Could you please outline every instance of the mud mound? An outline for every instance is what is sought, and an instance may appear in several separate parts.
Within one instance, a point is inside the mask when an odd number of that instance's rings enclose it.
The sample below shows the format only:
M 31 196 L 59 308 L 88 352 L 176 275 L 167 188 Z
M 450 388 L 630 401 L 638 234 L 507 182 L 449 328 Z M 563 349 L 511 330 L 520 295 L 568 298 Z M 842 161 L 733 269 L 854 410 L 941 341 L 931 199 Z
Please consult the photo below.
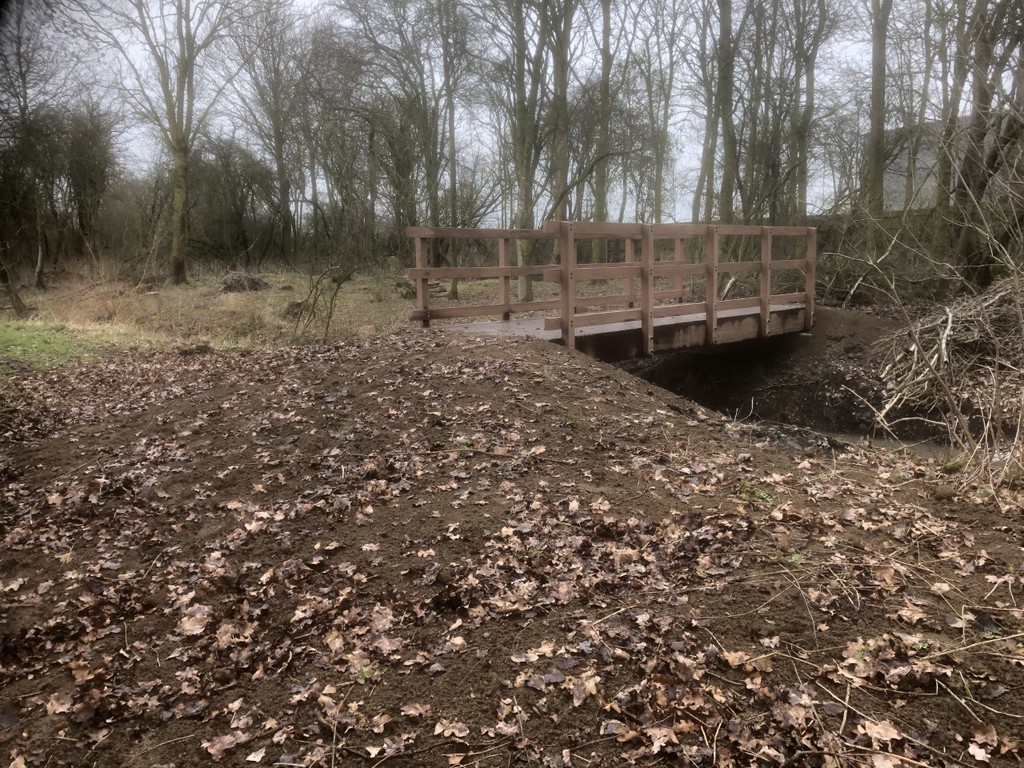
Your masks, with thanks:
M 37 405 L 30 394 L 47 391 L 47 409 L 37 418 L 21 415 L 3 444 L 13 472 L 0 497 L 4 553 L 0 562 L 0 744 L 14 765 L 189 766 L 209 765 L 608 766 L 664 760 L 710 765 L 854 763 L 948 765 L 971 759 L 1014 765 L 1021 752 L 1016 716 L 1024 706 L 1023 618 L 1014 600 L 1022 524 L 1019 511 L 999 514 L 971 497 L 934 500 L 928 464 L 821 443 L 780 443 L 618 371 L 550 344 L 422 332 L 353 345 L 238 354 L 164 355 L 117 360 L 24 380 L 2 393 L 11 410 L 29 412 Z

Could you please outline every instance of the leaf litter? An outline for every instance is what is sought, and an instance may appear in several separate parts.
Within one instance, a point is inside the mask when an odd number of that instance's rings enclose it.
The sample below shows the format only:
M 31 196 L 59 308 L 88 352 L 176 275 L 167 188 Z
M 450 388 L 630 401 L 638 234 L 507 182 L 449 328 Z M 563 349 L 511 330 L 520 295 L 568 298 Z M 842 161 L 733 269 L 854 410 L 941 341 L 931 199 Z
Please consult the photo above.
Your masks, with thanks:
M 923 459 L 815 443 L 798 453 L 755 427 L 728 421 L 612 368 L 541 342 L 449 336 L 430 332 L 336 346 L 183 357 L 169 354 L 121 358 L 21 378 L 4 384 L 0 588 L 0 739 L 10 765 L 494 765 L 581 766 L 634 764 L 880 766 L 1017 764 L 1024 755 L 1024 629 L 1020 604 L 1021 506 L 1000 511 L 977 492 L 939 501 L 931 492 L 933 468 Z

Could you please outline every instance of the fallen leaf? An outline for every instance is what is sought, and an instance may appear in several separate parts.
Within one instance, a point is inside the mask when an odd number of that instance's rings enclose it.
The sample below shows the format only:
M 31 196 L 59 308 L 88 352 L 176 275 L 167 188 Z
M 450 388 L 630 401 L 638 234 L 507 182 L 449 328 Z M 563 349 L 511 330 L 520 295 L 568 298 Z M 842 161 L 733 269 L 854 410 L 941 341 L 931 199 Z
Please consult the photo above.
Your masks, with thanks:
M 196 636 L 202 634 L 212 617 L 212 608 L 207 605 L 197 604 L 188 608 L 185 612 L 185 616 L 179 622 L 177 626 L 178 630 L 185 636 Z

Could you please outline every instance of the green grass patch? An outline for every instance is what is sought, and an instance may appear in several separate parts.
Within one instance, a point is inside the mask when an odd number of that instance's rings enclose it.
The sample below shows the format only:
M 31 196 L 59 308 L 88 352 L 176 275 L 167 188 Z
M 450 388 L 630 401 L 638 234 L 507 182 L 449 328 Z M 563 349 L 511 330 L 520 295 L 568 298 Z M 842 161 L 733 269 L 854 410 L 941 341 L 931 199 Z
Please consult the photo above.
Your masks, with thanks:
M 50 368 L 94 357 L 117 348 L 123 349 L 150 345 L 152 341 L 136 333 L 128 333 L 124 329 L 79 327 L 66 323 L 27 320 L 0 322 L 0 376 L 8 374 L 14 369 L 23 367 L 40 368 Z

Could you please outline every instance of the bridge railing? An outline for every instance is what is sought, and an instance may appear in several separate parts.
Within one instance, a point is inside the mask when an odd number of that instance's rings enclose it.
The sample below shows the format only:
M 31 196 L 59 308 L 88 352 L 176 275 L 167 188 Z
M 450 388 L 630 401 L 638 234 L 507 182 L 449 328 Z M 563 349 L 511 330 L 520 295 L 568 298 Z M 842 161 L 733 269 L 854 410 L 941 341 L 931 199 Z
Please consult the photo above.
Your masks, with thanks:
M 416 267 L 408 272 L 417 285 L 417 307 L 410 318 L 428 326 L 430 319 L 500 316 L 507 321 L 514 312 L 559 312 L 543 320 L 546 330 L 559 330 L 565 346 L 575 347 L 576 329 L 639 321 L 647 353 L 654 349 L 654 326 L 659 318 L 703 315 L 706 344 L 732 340 L 719 336 L 719 316 L 740 313 L 758 315 L 758 335 L 770 336 L 772 311 L 796 307 L 804 311 L 804 328 L 809 329 L 813 321 L 816 237 L 813 227 L 773 227 L 707 224 L 644 224 L 585 222 L 547 222 L 541 230 L 408 228 L 407 233 L 415 241 Z M 430 239 L 497 240 L 497 266 L 457 267 L 429 267 L 428 258 Z M 429 280 L 450 279 L 499 279 L 497 304 L 429 308 Z M 522 266 L 511 264 L 512 244 L 518 240 L 557 240 L 557 263 Z M 510 300 L 511 277 L 539 277 L 559 285 L 558 298 L 533 301 Z M 622 243 L 621 261 L 590 264 L 579 264 L 578 247 L 581 241 L 602 241 L 606 250 L 612 242 Z M 599 288 L 579 294 L 579 285 L 609 280 L 624 287 L 613 292 Z M 788 242 L 787 254 L 798 258 L 777 258 L 772 250 L 778 241 Z M 736 284 L 746 285 L 748 296 L 729 298 L 729 292 Z M 799 279 L 779 280 L 781 274 L 803 273 Z M 588 312 L 582 311 L 596 307 L 615 307 Z
M 414 241 L 415 267 L 407 272 L 416 285 L 416 307 L 410 318 L 427 327 L 432 319 L 468 318 L 500 315 L 506 322 L 513 313 L 538 312 L 559 309 L 559 300 L 512 300 L 511 279 L 520 277 L 540 278 L 550 264 L 522 265 L 514 263 L 516 248 L 538 241 L 554 242 L 558 237 L 541 230 L 408 227 L 405 234 Z M 477 280 L 498 278 L 498 295 L 496 303 L 438 307 L 430 308 L 430 280 Z M 497 242 L 497 266 L 481 266 L 432 267 L 429 262 L 431 241 L 474 241 L 485 246 Z

